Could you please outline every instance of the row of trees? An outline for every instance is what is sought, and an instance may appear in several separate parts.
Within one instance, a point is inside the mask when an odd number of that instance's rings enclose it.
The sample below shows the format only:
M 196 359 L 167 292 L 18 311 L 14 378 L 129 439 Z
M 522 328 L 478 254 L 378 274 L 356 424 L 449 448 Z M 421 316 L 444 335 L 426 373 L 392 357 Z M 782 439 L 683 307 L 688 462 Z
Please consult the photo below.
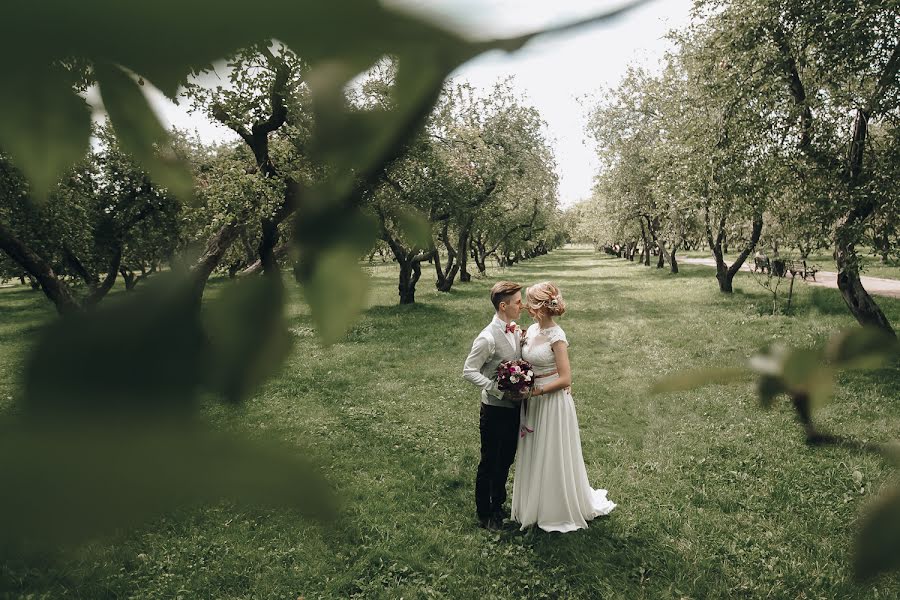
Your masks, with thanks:
M 120 276 L 129 290 L 153 273 L 172 268 L 188 270 L 197 303 L 212 272 L 233 276 L 277 269 L 293 261 L 301 280 L 310 261 L 301 247 L 289 252 L 292 229 L 305 226 L 313 238 L 324 219 L 331 224 L 348 219 L 344 206 L 304 223 L 293 218 L 300 189 L 309 189 L 327 177 L 328 168 L 311 146 L 312 106 L 305 62 L 286 48 L 261 44 L 238 51 L 229 61 L 229 85 L 213 87 L 192 83 L 187 91 L 194 108 L 235 131 L 240 141 L 211 148 L 175 132 L 172 148 L 190 168 L 195 182 L 195 202 L 182 202 L 165 188 L 152 182 L 145 169 L 124 150 L 108 124 L 96 129 L 97 142 L 92 150 L 51 193 L 44 205 L 29 200 L 29 185 L 7 157 L 0 157 L 0 278 L 19 278 L 41 288 L 62 314 L 84 310 L 103 299 Z M 536 110 L 522 104 L 505 82 L 482 98 L 466 85 L 447 85 L 419 134 L 362 189 L 355 202 L 364 219 L 374 222 L 379 245 L 399 264 L 399 303 L 413 303 L 423 261 L 433 266 L 437 290 L 450 291 L 455 281 L 471 279 L 470 258 L 483 275 L 491 258 L 504 266 L 548 251 L 566 240 L 558 207 L 555 162 L 542 132 L 544 124 Z M 344 100 L 361 113 L 389 109 L 396 72 L 392 62 L 382 62 Z M 359 235 L 358 225 L 355 244 L 361 256 L 375 240 Z
M 568 239 L 559 208 L 554 158 L 542 132 L 544 124 L 536 109 L 522 105 L 507 83 L 498 84 L 488 95 L 480 97 L 468 85 L 455 85 L 445 91 L 421 134 L 412 143 L 405 154 L 381 172 L 378 184 L 367 193 L 367 203 L 378 217 L 381 243 L 385 244 L 400 267 L 399 295 L 401 304 L 412 303 L 424 261 L 433 265 L 437 290 L 449 292 L 457 278 L 464 282 L 471 279 L 471 258 L 480 274 L 485 274 L 489 258 L 493 257 L 500 266 L 509 266 L 521 260 L 544 254 Z M 377 88 L 380 79 L 368 83 L 367 89 Z M 409 220 L 418 220 L 421 225 L 410 227 Z
M 900 31 L 897 2 L 885 0 L 864 3 L 757 0 L 750 2 L 703 0 L 696 4 L 693 25 L 672 35 L 677 46 L 658 75 L 634 68 L 593 112 L 589 130 L 598 143 L 603 172 L 575 235 L 604 246 L 617 244 L 632 256 L 640 240 L 642 248 L 656 248 L 661 268 L 666 257 L 677 272 L 676 254 L 680 248 L 706 245 L 716 259 L 716 277 L 723 292 L 731 292 L 733 276 L 756 249 L 791 249 L 804 258 L 821 247 L 833 249 L 841 294 L 857 321 L 892 332 L 891 324 L 860 282 L 859 246 L 873 246 L 884 260 L 898 257 L 898 176 L 900 172 Z M 730 246 L 736 257 L 730 266 L 724 258 Z

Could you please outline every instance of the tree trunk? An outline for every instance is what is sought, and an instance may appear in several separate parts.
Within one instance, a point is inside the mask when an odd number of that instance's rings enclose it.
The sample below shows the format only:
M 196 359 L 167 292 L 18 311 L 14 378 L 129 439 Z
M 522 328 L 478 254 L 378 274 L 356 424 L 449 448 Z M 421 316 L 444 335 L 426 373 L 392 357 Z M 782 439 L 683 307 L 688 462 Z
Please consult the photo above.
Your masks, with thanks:
M 397 260 L 400 266 L 399 284 L 398 288 L 401 306 L 402 305 L 415 303 L 415 284 L 418 278 L 414 277 L 413 268 L 414 262 L 410 260 L 406 261 Z
M 650 250 L 647 235 L 643 221 L 641 219 L 641 232 L 643 243 L 641 254 L 641 258 L 640 262 L 646 266 L 649 266 L 650 262 Z
M 32 277 L 36 280 L 47 297 L 55 306 L 59 314 L 64 315 L 79 312 L 82 308 L 81 304 L 74 296 L 48 263 L 28 247 L 0 223 L 0 250 L 4 251 Z
M 679 273 L 679 269 L 676 257 L 676 253 L 678 249 L 673 243 L 672 249 L 669 255 L 670 263 L 670 272 L 674 274 Z
M 467 261 L 470 251 L 470 242 L 471 222 L 460 230 L 458 241 L 457 256 L 458 254 L 458 269 L 461 282 L 471 282 L 471 276 L 467 269 Z
M 468 253 L 463 253 L 461 256 L 465 258 L 461 259 L 459 272 L 460 278 L 460 282 L 471 282 L 471 275 L 467 269 L 467 261 L 465 257 L 469 256 Z
M 486 275 L 486 260 L 487 256 L 486 249 L 482 240 L 478 239 L 476 242 L 473 254 L 473 258 L 479 273 L 483 276 Z
M 84 301 L 83 306 L 88 307 L 93 306 L 100 302 L 108 293 L 112 288 L 118 275 L 123 251 L 120 244 L 115 251 L 107 270 L 106 276 L 102 282 L 96 287 L 95 287 Z
M 654 217 L 652 221 L 648 215 L 644 215 L 647 222 L 647 230 L 653 245 L 657 248 L 658 259 L 656 267 L 659 269 L 663 268 L 665 261 L 665 251 L 657 233 L 659 226 L 659 217 Z M 649 267 L 649 255 L 647 265 Z
M 733 279 L 749 255 L 753 252 L 760 237 L 763 225 L 763 219 L 761 214 L 754 216 L 750 240 L 748 244 L 735 260 L 729 268 L 724 261 L 723 249 L 721 245 L 713 249 L 714 254 L 716 258 L 716 276 L 719 283 L 720 289 L 723 293 L 733 293 Z
M 716 278 L 719 284 L 720 291 L 724 293 L 733 293 L 733 286 L 732 282 L 733 278 L 728 276 L 728 269 L 722 255 L 722 250 L 720 246 L 714 253 L 716 264 Z
M 240 277 L 257 274 L 263 271 L 263 263 L 261 259 L 256 259 L 254 262 L 242 270 L 237 271 L 236 275 Z M 275 260 L 280 260 L 286 257 L 290 251 L 291 245 L 291 241 L 285 241 L 274 248 L 273 252 Z M 382 262 L 386 262 L 384 257 L 382 254 Z M 239 269 L 241 265 L 237 265 Z
M 280 275 L 280 269 L 278 265 L 278 255 L 275 249 L 280 237 L 278 226 L 293 213 L 296 208 L 296 202 L 299 192 L 298 186 L 291 177 L 286 177 L 284 195 L 278 208 L 271 218 L 264 219 L 261 224 L 261 237 L 257 253 L 264 273 L 268 275 Z M 266 171 L 270 177 L 277 176 L 278 171 L 269 162 Z
M 447 252 L 447 258 L 446 271 L 442 267 L 440 259 L 440 254 L 436 249 L 434 252 L 434 265 L 436 276 L 435 286 L 438 291 L 446 292 L 450 290 L 459 268 L 457 262 L 457 255 L 456 250 L 449 239 L 449 223 L 445 220 L 438 235 L 438 239 L 442 242 Z
M 242 226 L 236 220 L 222 226 L 207 242 L 206 249 L 190 270 L 192 294 L 198 310 L 200 305 L 205 287 L 209 277 L 231 245 L 239 236 Z
M 125 284 L 126 291 L 133 291 L 135 284 L 136 280 L 136 276 L 134 272 L 130 270 L 125 266 L 121 266 L 119 271 L 122 277 Z
M 853 315 L 861 325 L 873 326 L 897 337 L 885 314 L 864 288 L 860 280 L 858 262 L 854 241 L 857 237 L 857 229 L 861 227 L 864 221 L 875 209 L 873 199 L 866 198 L 852 204 L 853 208 L 835 230 L 836 245 L 834 255 L 838 269 L 837 284 L 844 300 Z M 848 187 L 848 193 L 852 193 L 859 184 L 862 176 L 863 158 L 867 133 L 868 113 L 858 109 L 854 125 L 853 135 L 850 153 L 850 165 Z
M 436 250 L 433 260 L 436 275 L 435 288 L 439 291 L 446 292 L 450 290 L 452 286 L 452 282 L 448 284 L 448 276 L 451 270 L 455 270 L 456 266 L 450 266 L 452 259 L 448 259 L 448 264 L 449 268 L 447 272 L 443 270 L 441 264 L 440 254 Z

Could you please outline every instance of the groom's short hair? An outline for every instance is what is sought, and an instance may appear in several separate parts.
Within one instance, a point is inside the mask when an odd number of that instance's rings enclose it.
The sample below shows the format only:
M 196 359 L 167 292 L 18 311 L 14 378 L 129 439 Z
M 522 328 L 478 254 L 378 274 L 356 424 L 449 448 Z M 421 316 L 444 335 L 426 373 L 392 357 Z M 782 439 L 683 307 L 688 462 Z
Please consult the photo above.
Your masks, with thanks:
M 522 285 L 508 281 L 499 281 L 491 289 L 491 301 L 496 311 L 499 310 L 499 306 L 501 302 L 505 302 L 522 289 Z

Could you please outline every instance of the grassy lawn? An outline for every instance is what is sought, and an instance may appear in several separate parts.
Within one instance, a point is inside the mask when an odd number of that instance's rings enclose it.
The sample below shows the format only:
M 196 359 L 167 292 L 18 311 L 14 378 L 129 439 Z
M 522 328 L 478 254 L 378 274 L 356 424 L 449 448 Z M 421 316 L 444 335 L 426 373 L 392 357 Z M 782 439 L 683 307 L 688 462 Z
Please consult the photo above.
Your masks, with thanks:
M 289 312 L 296 346 L 281 375 L 268 383 L 242 408 L 209 404 L 205 413 L 219 427 L 285 440 L 318 457 L 343 502 L 339 520 L 321 526 L 278 511 L 239 512 L 226 503 L 168 515 L 104 544 L 95 544 L 57 558 L 0 564 L 0 597 L 65 598 L 678 598 L 771 597 L 810 598 L 900 598 L 900 576 L 883 577 L 863 587 L 852 582 L 849 568 L 855 519 L 894 474 L 881 458 L 844 448 L 807 448 L 786 402 L 767 413 L 757 407 L 751 383 L 660 397 L 647 395 L 648 382 L 665 373 L 694 367 L 735 364 L 773 340 L 804 346 L 822 343 L 834 330 L 854 324 L 836 290 L 797 286 L 794 316 L 768 316 L 769 300 L 746 273 L 735 278 L 735 295 L 721 295 L 710 268 L 683 264 L 680 276 L 578 248 L 567 248 L 494 275 L 527 283 L 551 278 L 561 286 L 570 310 L 560 321 L 569 336 L 583 448 L 591 484 L 607 488 L 618 509 L 586 530 L 568 534 L 489 532 L 476 528 L 472 486 L 478 457 L 478 394 L 461 379 L 462 363 L 476 334 L 492 315 L 487 292 L 494 279 L 458 284 L 448 295 L 434 291 L 429 271 L 420 282 L 416 306 L 396 307 L 396 269 L 391 265 L 373 267 L 370 307 L 343 343 L 324 350 L 315 341 L 306 307 L 295 296 Z M 900 438 L 900 378 L 894 370 L 842 376 L 836 399 L 819 414 L 822 428 L 872 442 Z M 40 296 L 17 287 L 0 289 L 0 402 L 9 405 L 27 336 L 54 314 Z M 900 300 L 877 299 L 895 326 L 900 325 Z

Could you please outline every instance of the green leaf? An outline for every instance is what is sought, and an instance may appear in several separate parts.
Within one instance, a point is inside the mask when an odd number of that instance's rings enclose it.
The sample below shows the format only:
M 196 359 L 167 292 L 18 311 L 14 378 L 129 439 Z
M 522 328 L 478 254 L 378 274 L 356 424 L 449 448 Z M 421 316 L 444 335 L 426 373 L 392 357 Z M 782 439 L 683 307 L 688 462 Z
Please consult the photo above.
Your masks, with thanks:
M 837 368 L 860 369 L 872 369 L 886 366 L 897 359 L 898 349 L 898 339 L 878 329 L 871 327 L 850 329 L 837 334 L 830 339 L 826 348 L 826 356 Z
M 900 489 L 895 488 L 882 495 L 861 520 L 861 527 L 857 538 L 854 560 L 855 573 L 858 579 L 868 579 L 884 572 L 900 568 Z
M 192 197 L 193 180 L 187 165 L 174 154 L 168 133 L 160 122 L 137 83 L 119 67 L 105 63 L 95 65 L 95 74 L 99 83 L 105 107 L 123 149 L 134 157 L 155 182 L 168 188 L 174 195 L 183 200 L 188 200 Z
M 651 393 L 658 394 L 692 390 L 701 387 L 712 384 L 724 384 L 739 380 L 747 375 L 747 369 L 724 367 L 726 368 L 704 369 L 684 372 L 665 377 L 655 382 L 651 388 Z
M 781 376 L 783 372 L 785 359 L 786 361 L 791 351 L 785 345 L 775 344 L 765 352 L 754 355 L 749 359 L 748 364 L 751 370 L 757 374 L 769 376 Z
M 801 393 L 809 397 L 810 403 L 810 409 L 814 410 L 826 403 L 833 393 L 834 383 L 834 372 L 825 362 L 821 353 L 813 350 L 797 349 L 789 353 L 784 362 L 782 378 L 785 386 L 790 392 Z
M 291 341 L 283 314 L 283 291 L 280 282 L 270 275 L 241 280 L 230 286 L 219 296 L 204 307 L 204 319 L 210 344 L 207 355 L 209 379 L 208 385 L 231 402 L 238 402 L 244 399 L 264 380 L 277 372 L 290 351 Z
M 24 407 L 27 413 L 38 417 L 68 418 L 72 415 L 96 414 L 101 415 L 138 413 L 160 415 L 192 409 L 194 394 L 202 376 L 202 359 L 206 344 L 189 285 L 172 277 L 161 277 L 149 282 L 145 289 L 125 297 L 109 298 L 95 311 L 76 314 L 52 322 L 42 330 L 29 355 L 24 370 Z
M 807 391 L 810 402 L 810 410 L 814 411 L 823 406 L 831 399 L 834 393 L 835 383 L 834 372 L 825 365 L 821 365 L 817 374 L 814 375 L 807 385 Z
M 759 397 L 761 405 L 765 408 L 769 408 L 774 404 L 774 400 L 780 395 L 787 392 L 782 380 L 778 377 L 767 375 L 761 375 L 757 382 L 757 393 Z
M 377 223 L 374 216 L 354 208 L 349 209 L 343 206 L 323 202 L 317 205 L 307 204 L 297 216 L 295 226 L 295 238 L 301 250 L 301 259 L 305 259 L 308 253 L 315 255 L 315 251 L 324 248 L 342 246 L 354 252 L 359 256 L 369 251 L 375 243 L 377 230 Z
M 317 469 L 295 449 L 249 441 L 174 422 L 90 421 L 77 418 L 59 426 L 27 427 L 9 422 L 0 427 L 0 472 L 5 488 L 0 497 L 0 548 L 40 551 L 56 550 L 59 544 L 80 543 L 140 523 L 186 505 L 231 500 L 243 506 L 265 505 L 283 508 L 316 517 L 330 517 L 334 500 Z
M 315 263 L 311 277 L 305 286 L 305 297 L 310 307 L 313 319 L 322 342 L 327 345 L 337 342 L 344 336 L 365 305 L 368 286 L 368 277 L 359 265 L 359 255 L 351 248 L 339 247 L 322 254 Z
M 892 464 L 896 467 L 900 468 L 900 440 L 883 444 L 881 448 L 881 454 Z
M 31 184 L 32 196 L 37 201 L 45 202 L 59 178 L 84 157 L 89 147 L 90 129 L 90 111 L 84 100 L 76 95 L 60 75 L 52 73 L 6 74 L 0 90 L 0 150 L 6 151 Z M 48 71 L 50 67 L 44 66 L 42 71 Z
M 401 228 L 412 245 L 422 249 L 427 249 L 433 247 L 432 229 L 431 224 L 422 213 L 412 208 L 405 208 L 397 212 L 397 219 Z

